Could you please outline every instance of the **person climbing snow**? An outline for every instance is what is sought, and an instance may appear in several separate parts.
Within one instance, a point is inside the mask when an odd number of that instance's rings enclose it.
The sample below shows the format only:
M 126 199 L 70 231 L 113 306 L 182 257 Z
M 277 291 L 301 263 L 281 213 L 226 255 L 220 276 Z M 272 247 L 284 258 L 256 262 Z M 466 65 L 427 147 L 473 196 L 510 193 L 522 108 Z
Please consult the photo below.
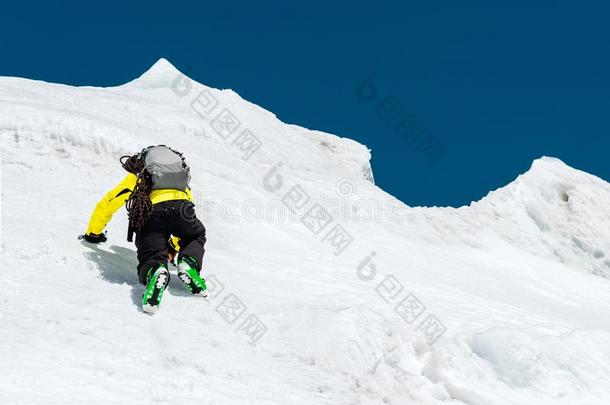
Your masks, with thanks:
M 159 309 L 163 294 L 169 283 L 168 258 L 172 260 L 177 252 L 178 277 L 193 295 L 206 296 L 206 282 L 200 275 L 206 239 L 206 230 L 200 220 L 196 218 L 192 194 L 189 187 L 190 177 L 190 170 L 182 154 L 164 145 L 146 147 L 140 152 L 131 156 L 127 155 L 120 158 L 121 165 L 128 173 L 124 179 L 98 202 L 91 216 L 86 233 L 81 237 L 90 243 L 98 243 L 107 241 L 104 229 L 116 211 L 125 204 L 128 212 L 129 224 L 128 241 L 132 241 L 132 236 L 135 231 L 138 262 L 137 270 L 140 283 L 146 286 L 142 299 L 142 308 L 145 312 L 154 313 Z

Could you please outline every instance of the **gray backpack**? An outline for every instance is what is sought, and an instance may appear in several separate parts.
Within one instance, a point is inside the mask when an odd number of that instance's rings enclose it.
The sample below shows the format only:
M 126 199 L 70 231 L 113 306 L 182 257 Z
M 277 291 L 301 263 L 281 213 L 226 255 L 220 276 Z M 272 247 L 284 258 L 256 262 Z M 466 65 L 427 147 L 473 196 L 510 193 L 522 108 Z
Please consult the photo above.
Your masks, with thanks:
M 186 163 L 182 153 L 176 151 L 164 145 L 146 147 L 140 154 L 144 162 L 146 171 L 150 174 L 152 181 L 152 185 L 151 189 L 175 189 L 184 191 L 189 187 L 190 177 L 190 168 Z

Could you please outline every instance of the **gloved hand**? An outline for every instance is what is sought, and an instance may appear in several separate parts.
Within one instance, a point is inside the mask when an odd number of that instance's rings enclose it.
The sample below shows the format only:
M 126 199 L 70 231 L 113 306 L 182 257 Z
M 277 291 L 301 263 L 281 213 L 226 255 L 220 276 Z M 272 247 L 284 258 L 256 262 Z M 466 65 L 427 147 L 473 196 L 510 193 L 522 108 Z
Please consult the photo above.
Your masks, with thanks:
M 106 234 L 104 233 L 99 234 L 89 233 L 90 234 L 85 234 L 83 238 L 87 241 L 87 242 L 96 244 L 99 243 L 106 242 L 107 240 Z

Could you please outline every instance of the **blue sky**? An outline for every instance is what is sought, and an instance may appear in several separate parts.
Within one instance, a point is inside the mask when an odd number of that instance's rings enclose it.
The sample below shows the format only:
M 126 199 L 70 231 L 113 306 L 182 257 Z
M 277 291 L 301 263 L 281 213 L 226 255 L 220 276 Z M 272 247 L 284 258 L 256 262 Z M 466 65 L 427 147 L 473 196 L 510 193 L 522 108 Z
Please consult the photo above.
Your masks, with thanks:
M 573 3 L 557 1 L 521 2 L 415 2 L 407 1 L 347 2 L 198 2 L 193 4 L 176 2 L 96 5 L 58 1 L 45 5 L 3 5 L 0 29 L 0 75 L 19 76 L 69 84 L 106 86 L 121 84 L 138 76 L 162 56 L 188 75 L 209 86 L 233 89 L 245 98 L 277 114 L 280 120 L 358 140 L 372 149 L 374 174 L 379 185 L 409 205 L 462 205 L 481 198 L 490 190 L 504 185 L 529 168 L 532 160 L 543 155 L 559 157 L 570 165 L 606 179 L 610 178 L 606 157 L 610 144 L 608 114 L 610 102 L 609 6 L 592 2 Z M 375 93 L 363 93 L 362 82 L 371 77 Z

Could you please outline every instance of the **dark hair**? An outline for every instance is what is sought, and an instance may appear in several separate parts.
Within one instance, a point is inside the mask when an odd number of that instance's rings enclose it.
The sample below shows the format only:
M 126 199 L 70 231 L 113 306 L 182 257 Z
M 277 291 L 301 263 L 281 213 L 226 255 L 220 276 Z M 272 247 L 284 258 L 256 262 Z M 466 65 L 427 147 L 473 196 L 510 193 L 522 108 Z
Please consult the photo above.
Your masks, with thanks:
M 136 184 L 126 204 L 130 226 L 134 228 L 139 229 L 147 222 L 150 217 L 152 210 L 152 202 L 150 198 L 150 193 L 152 185 L 150 174 L 146 171 L 144 162 L 140 153 L 131 156 L 127 155 L 121 157 L 120 162 L 123 168 L 127 171 L 137 176 Z

